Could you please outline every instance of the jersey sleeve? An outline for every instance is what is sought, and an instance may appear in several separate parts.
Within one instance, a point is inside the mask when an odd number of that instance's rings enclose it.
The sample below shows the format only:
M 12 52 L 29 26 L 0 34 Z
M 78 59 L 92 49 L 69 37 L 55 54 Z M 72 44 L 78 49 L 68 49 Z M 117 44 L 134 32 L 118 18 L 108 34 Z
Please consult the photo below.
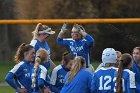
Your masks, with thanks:
M 57 71 L 55 70 L 53 70 L 51 74 L 50 81 L 50 82 L 51 85 L 55 85 L 56 84 L 57 76 Z
M 130 74 L 129 72 L 129 88 L 136 88 L 135 79 L 135 73 L 131 72 Z
M 50 85 L 51 92 L 58 93 L 60 93 L 60 89 L 59 89 L 55 86 L 54 85 Z
M 37 80 L 38 84 L 38 85 L 41 89 L 44 88 L 45 88 L 45 82 L 48 82 L 46 80 L 47 74 L 47 70 L 44 66 L 40 65 L 39 68 L 39 69 L 38 82 Z
M 47 72 L 47 70 L 44 66 L 40 65 L 39 68 L 40 66 L 39 77 L 40 78 L 42 78 L 40 79 L 46 80 Z
M 32 45 L 34 47 L 35 51 L 36 53 L 39 48 L 40 48 L 37 44 L 37 40 L 33 39 L 30 43 L 30 45 Z
M 44 87 L 45 89 L 45 84 L 43 79 L 41 78 L 38 79 L 38 84 L 39 88 L 43 89 Z
M 88 34 L 83 38 L 86 39 L 86 45 L 88 46 L 92 46 L 94 42 L 94 38 L 93 38 Z
M 58 66 L 54 68 L 51 74 L 50 81 L 51 86 L 52 85 L 56 85 L 57 78 L 58 74 L 58 72 L 62 67 L 63 66 L 59 65 Z
M 6 76 L 5 79 L 5 80 L 9 85 L 15 89 L 19 88 L 18 87 L 18 85 L 16 83 L 13 79 L 15 78 L 15 75 L 14 74 L 9 72 Z
M 20 62 L 20 63 L 15 65 L 13 69 L 10 71 L 9 72 L 13 73 L 16 77 L 20 76 L 22 73 L 21 74 L 22 70 L 22 64 L 25 62 Z
M 63 46 L 64 46 L 68 47 L 69 45 L 69 40 L 61 38 L 57 38 L 56 41 L 57 43 Z

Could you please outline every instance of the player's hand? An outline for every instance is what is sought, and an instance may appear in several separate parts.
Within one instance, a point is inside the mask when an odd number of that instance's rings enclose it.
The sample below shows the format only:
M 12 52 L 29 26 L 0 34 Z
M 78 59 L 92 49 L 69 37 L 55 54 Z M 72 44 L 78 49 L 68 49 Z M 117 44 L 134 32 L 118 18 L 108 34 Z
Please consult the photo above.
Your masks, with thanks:
M 28 93 L 27 90 L 28 89 L 23 88 L 19 88 L 16 90 L 20 93 Z
M 67 30 L 67 23 L 64 23 L 62 27 L 60 32 L 61 32 L 65 33 Z
M 44 89 L 44 93 L 50 93 L 50 89 L 51 88 L 47 87 Z
M 83 26 L 82 25 L 78 25 L 79 32 L 81 35 L 84 31 L 85 33 L 85 30 Z
M 77 30 L 78 33 L 83 34 L 81 33 L 86 31 L 85 30 L 82 25 L 76 24 L 74 26 Z

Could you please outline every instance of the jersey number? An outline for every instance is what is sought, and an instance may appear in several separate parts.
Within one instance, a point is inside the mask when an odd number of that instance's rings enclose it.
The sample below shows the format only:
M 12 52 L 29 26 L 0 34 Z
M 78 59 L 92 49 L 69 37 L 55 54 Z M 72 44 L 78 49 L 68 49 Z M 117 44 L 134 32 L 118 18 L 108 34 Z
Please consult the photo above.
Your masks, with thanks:
M 110 76 L 104 76 L 106 77 L 101 76 L 99 79 L 99 90 L 110 90 L 111 89 L 111 85 L 108 84 L 111 83 L 112 79 L 112 77 Z M 113 78 L 113 81 L 115 85 L 114 88 L 114 92 L 116 92 L 116 87 L 115 89 L 116 85 L 116 78 L 117 77 Z M 124 90 L 125 92 L 124 85 L 124 79 L 122 79 L 123 92 Z M 105 81 L 104 83 L 103 85 L 103 81 Z
M 111 89 L 111 85 L 108 84 L 110 83 L 112 79 L 111 76 L 104 76 L 106 77 L 101 76 L 99 79 L 99 90 L 110 90 Z M 104 85 L 103 82 L 103 81 L 105 81 Z

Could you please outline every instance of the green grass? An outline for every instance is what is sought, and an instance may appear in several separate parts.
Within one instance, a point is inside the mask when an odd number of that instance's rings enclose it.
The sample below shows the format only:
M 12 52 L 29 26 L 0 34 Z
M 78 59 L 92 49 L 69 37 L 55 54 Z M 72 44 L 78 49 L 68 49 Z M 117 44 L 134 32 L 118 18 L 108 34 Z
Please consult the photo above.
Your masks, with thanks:
M 4 79 L 7 73 L 14 67 L 15 63 L 13 62 L 0 62 L 0 83 L 3 82 L 5 82 Z M 8 86 L 0 86 L 0 93 L 15 93 L 15 91 L 12 87 Z M 92 64 L 95 70 L 97 67 L 97 66 L 101 63 L 97 62 L 93 62 Z M 56 61 L 55 64 L 57 65 L 61 63 L 61 62 Z M 50 69 L 49 72 L 51 71 Z
M 0 93 L 15 93 L 15 91 L 12 87 L 8 86 L 0 86 Z
M 0 82 L 4 82 L 4 79 L 6 75 L 9 71 L 10 70 L 12 69 L 15 64 L 13 61 L 13 63 L 11 62 L 0 62 L 0 73 L 1 71 L 0 76 Z M 1 93 L 1 92 L 0 91 L 0 93 Z

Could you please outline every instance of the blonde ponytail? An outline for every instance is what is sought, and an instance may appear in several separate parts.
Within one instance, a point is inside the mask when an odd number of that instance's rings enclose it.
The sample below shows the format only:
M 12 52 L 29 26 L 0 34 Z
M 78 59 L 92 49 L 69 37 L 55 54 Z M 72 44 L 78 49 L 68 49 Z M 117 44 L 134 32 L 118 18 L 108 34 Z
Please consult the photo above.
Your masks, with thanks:
M 77 58 L 76 56 L 74 62 L 76 63 L 73 64 L 72 71 L 71 69 L 70 74 L 68 78 L 68 82 L 71 82 L 76 74 L 80 71 L 81 68 L 85 66 L 85 59 L 83 57 L 79 56 L 77 56 Z
M 32 82 L 32 88 L 34 88 L 36 83 L 37 73 L 39 66 L 41 63 L 47 62 L 48 58 L 48 53 L 45 49 L 41 48 L 37 51 L 35 61 L 34 70 Z
M 35 86 L 37 74 L 38 69 L 41 62 L 41 59 L 38 57 L 36 57 L 35 62 L 34 68 L 34 72 L 32 82 L 32 88 L 36 87 Z

